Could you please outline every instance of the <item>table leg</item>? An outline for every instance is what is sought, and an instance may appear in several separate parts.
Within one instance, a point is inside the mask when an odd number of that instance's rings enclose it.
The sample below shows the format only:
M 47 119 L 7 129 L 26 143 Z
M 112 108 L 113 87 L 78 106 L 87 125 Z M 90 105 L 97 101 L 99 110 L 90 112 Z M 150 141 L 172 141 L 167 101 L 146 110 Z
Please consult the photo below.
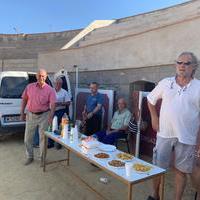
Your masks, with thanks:
M 165 177 L 163 173 L 160 178 L 161 178 L 160 187 L 160 192 L 159 190 L 160 194 L 160 200 L 164 200 L 164 187 Z
M 70 151 L 71 150 L 67 149 L 67 166 L 69 166 L 70 162 Z
M 46 168 L 46 161 L 47 147 L 47 138 L 44 134 L 44 146 L 42 160 L 43 164 L 42 162 L 43 166 L 43 172 L 45 172 Z
M 132 184 L 129 183 L 128 186 L 128 200 L 132 200 Z

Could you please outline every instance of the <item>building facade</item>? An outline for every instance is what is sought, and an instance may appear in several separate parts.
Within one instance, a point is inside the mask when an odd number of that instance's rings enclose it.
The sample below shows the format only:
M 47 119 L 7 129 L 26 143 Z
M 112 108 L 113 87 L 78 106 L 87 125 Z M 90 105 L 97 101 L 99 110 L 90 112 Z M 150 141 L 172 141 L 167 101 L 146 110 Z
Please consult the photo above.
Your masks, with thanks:
M 19 70 L 34 71 L 38 68 L 45 68 L 49 73 L 53 73 L 64 67 L 69 73 L 72 84 L 72 89 L 75 84 L 75 70 L 74 65 L 77 65 L 79 70 L 79 87 L 87 87 L 88 83 L 92 81 L 98 81 L 102 89 L 115 89 L 117 96 L 125 96 L 128 100 L 131 95 L 132 90 L 136 89 L 141 90 L 145 89 L 142 83 L 147 82 L 151 82 L 156 83 L 161 79 L 168 76 L 174 75 L 175 70 L 174 65 L 174 61 L 179 54 L 184 51 L 193 51 L 200 60 L 200 1 L 194 0 L 179 5 L 143 14 L 115 20 L 100 26 L 87 27 L 82 30 L 78 30 L 56 33 L 36 34 L 0 35 L 0 65 L 1 70 Z M 195 77 L 200 78 L 200 73 L 198 69 Z M 141 83 L 135 86 L 134 82 Z
M 152 82 L 157 82 L 164 77 L 174 75 L 175 71 L 174 65 L 174 61 L 179 54 L 184 51 L 193 51 L 200 59 L 200 46 L 198 41 L 200 41 L 200 1 L 196 0 L 190 2 L 160 10 L 135 16 L 117 20 L 108 26 L 96 29 L 85 36 L 72 46 L 67 49 L 46 53 L 39 54 L 38 61 L 38 66 L 47 66 L 49 72 L 54 72 L 57 67 L 64 68 L 71 72 L 71 78 L 73 83 L 75 82 L 74 77 L 74 65 L 79 66 L 79 79 L 80 87 L 86 87 L 90 81 L 95 81 L 99 82 L 102 88 L 110 89 L 114 89 L 118 96 L 124 96 L 129 99 L 131 89 L 134 82 L 142 80 Z M 197 70 L 196 77 L 200 78 L 199 70 Z

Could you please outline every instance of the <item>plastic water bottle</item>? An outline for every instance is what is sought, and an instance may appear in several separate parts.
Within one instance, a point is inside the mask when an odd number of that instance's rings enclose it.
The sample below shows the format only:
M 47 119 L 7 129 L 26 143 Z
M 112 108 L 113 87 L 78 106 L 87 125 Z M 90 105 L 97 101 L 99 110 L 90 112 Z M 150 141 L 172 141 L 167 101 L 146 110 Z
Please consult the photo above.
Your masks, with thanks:
M 62 127 L 61 133 L 62 138 L 64 134 L 64 126 L 68 124 L 69 124 L 69 119 L 66 113 L 64 113 L 63 117 L 62 115 L 61 124 L 61 129 Z
M 73 137 L 74 133 L 74 129 L 75 128 L 71 127 L 69 139 L 70 139 L 70 143 L 72 143 L 74 138 Z
M 74 143 L 78 143 L 78 128 L 76 124 L 73 132 L 73 141 Z
M 55 132 L 53 131 L 58 130 L 58 120 L 57 116 L 54 116 L 52 123 L 52 132 Z
M 68 133 L 68 124 L 66 124 L 65 126 L 64 124 L 63 133 L 63 138 L 65 142 L 68 142 L 69 138 Z

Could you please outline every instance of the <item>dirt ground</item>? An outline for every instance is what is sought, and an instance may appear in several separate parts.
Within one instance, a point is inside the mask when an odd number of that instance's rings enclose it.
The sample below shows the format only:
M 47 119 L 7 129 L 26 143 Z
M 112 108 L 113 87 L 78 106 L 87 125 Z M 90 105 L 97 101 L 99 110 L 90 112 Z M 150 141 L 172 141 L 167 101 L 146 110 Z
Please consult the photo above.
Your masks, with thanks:
M 73 154 L 71 156 L 71 162 L 69 167 L 67 167 L 65 162 L 52 164 L 47 166 L 47 171 L 44 173 L 37 158 L 38 153 L 38 149 L 35 149 L 35 160 L 30 166 L 23 166 L 25 159 L 23 139 L 23 134 L 10 136 L 0 142 L 0 200 L 94 200 L 98 199 L 121 200 L 127 199 L 127 186 L 121 182 L 113 178 L 101 170 L 91 165 L 86 161 Z M 133 187 L 133 200 L 145 200 L 151 192 L 151 181 L 146 181 L 148 182 L 138 184 Z M 171 172 L 166 174 L 165 193 L 165 200 L 173 200 L 174 188 L 173 178 L 174 174 Z M 61 158 L 65 158 L 67 152 L 63 149 L 57 151 L 53 148 L 48 150 L 47 160 L 53 160 Z M 194 191 L 191 187 L 190 181 L 188 183 L 183 200 L 194 200 Z M 78 175 L 89 185 L 99 192 L 102 196 L 98 195 L 85 184 L 79 180 Z M 108 177 L 109 181 L 106 185 L 99 181 L 100 177 Z

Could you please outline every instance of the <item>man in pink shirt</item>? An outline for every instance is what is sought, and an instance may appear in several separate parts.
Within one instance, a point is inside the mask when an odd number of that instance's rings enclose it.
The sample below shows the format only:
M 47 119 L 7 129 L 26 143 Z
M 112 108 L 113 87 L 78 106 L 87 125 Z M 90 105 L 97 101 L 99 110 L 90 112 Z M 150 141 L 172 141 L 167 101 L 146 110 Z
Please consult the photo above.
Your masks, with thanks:
M 27 159 L 24 165 L 28 165 L 32 163 L 34 158 L 33 153 L 33 139 L 37 126 L 39 127 L 40 143 L 40 157 L 42 158 L 44 146 L 44 132 L 52 122 L 53 116 L 54 116 L 56 96 L 54 89 L 52 87 L 45 83 L 47 77 L 47 73 L 45 69 L 41 69 L 36 73 L 37 82 L 29 84 L 25 89 L 22 95 L 21 112 L 21 119 L 24 120 L 26 119 L 26 125 L 24 142 L 25 144 Z M 27 111 L 26 118 L 24 112 L 26 107 Z

